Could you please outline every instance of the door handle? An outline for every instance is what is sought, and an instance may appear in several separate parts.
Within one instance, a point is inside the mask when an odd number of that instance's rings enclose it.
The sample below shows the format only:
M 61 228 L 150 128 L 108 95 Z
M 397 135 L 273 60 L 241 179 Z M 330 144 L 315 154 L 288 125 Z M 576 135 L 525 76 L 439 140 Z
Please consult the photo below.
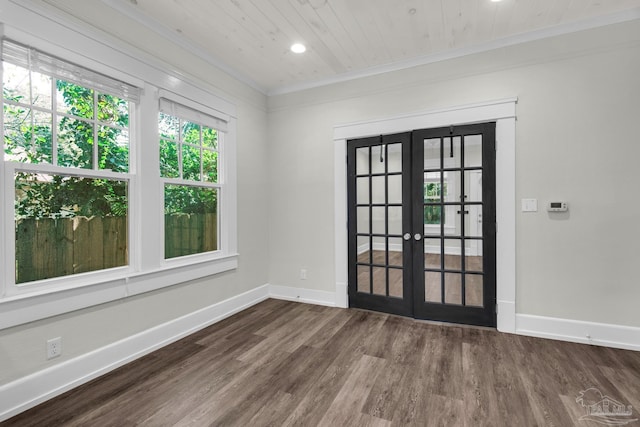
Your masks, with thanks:
M 464 214 L 469 214 L 469 211 L 468 210 L 464 210 Z M 457 212 L 459 215 L 462 211 L 460 210 L 458 210 Z
M 417 241 L 421 240 L 422 237 L 420 233 L 416 233 L 414 236 L 414 239 Z
M 404 240 L 407 241 L 411 239 L 411 234 L 409 233 L 405 233 L 403 236 Z

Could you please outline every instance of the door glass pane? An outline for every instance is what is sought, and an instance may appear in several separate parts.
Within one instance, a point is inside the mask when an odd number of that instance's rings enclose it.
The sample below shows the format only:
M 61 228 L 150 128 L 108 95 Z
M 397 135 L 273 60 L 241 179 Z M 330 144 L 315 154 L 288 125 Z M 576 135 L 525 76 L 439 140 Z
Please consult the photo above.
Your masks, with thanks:
M 357 269 L 358 273 L 357 276 L 357 291 L 364 293 L 370 293 L 370 266 L 363 266 L 359 265 Z
M 441 227 L 440 226 L 443 215 L 442 214 L 442 207 L 438 205 L 424 205 L 423 211 L 424 219 L 424 235 L 440 235 L 441 231 Z
M 467 202 L 482 202 L 482 171 L 472 170 L 474 171 L 464 171 L 464 190 L 465 194 L 464 201 Z
M 465 305 L 472 306 L 483 307 L 483 276 L 474 274 L 465 274 Z
M 386 234 L 385 225 L 385 216 L 386 207 L 372 207 L 373 234 Z
M 425 271 L 425 301 L 429 302 L 442 303 L 441 290 L 441 272 L 435 272 Z
M 458 273 L 444 273 L 445 279 L 445 304 L 462 304 L 462 297 L 461 288 L 462 290 L 461 279 L 462 275 Z
M 372 173 L 385 173 L 385 166 L 386 162 L 384 145 L 371 146 L 371 167 Z
M 424 238 L 424 248 L 425 268 L 436 269 L 441 268 L 441 263 L 440 259 L 441 255 L 441 239 L 434 239 Z
M 388 268 L 389 280 L 389 296 L 400 298 L 404 297 L 403 296 L 403 270 L 396 268 Z
M 373 237 L 373 247 L 374 249 L 372 255 L 372 263 L 378 265 L 386 265 L 386 254 L 385 237 Z
M 474 239 L 472 240 L 465 240 L 465 270 L 468 271 L 483 272 L 483 264 L 482 247 L 483 241 Z
M 356 204 L 369 204 L 369 177 L 360 177 L 362 178 L 357 178 L 356 183 L 356 191 L 357 197 Z
M 466 205 L 465 208 L 468 213 L 464 215 L 465 219 L 465 235 L 471 237 L 482 237 L 482 205 Z
M 370 250 L 370 246 L 371 238 L 368 236 L 361 236 L 360 234 L 357 238 L 357 262 L 360 263 L 367 263 L 367 264 L 371 263 L 371 256 L 372 254 Z
M 388 169 L 387 173 L 398 172 L 402 171 L 402 143 L 395 143 L 393 144 L 388 144 L 387 147 Z
M 384 204 L 386 201 L 385 178 L 385 176 L 375 176 L 371 178 L 372 192 L 372 203 L 377 204 Z
M 391 235 L 402 235 L 402 207 L 398 206 L 389 206 L 388 209 L 388 233 Z
M 356 149 L 356 174 L 360 175 L 369 174 L 369 147 L 362 147 Z
M 459 239 L 444 239 L 445 249 L 445 269 L 450 270 L 461 270 L 462 267 L 461 262 L 461 255 L 460 243 L 461 243 Z
M 402 175 L 390 175 L 387 177 L 388 183 L 388 203 L 392 204 L 395 203 L 402 203 Z
M 464 144 L 465 154 L 464 167 L 482 167 L 482 135 L 470 135 L 464 137 Z
M 386 272 L 386 268 L 380 267 L 373 267 L 373 294 L 378 295 L 386 295 L 386 283 L 387 277 Z
M 456 136 L 452 138 L 448 137 L 443 139 L 443 168 L 461 168 L 461 142 L 462 140 L 460 136 Z
M 394 266 L 403 267 L 403 238 L 388 238 L 389 246 L 389 265 Z
M 440 138 L 433 138 L 431 139 L 424 139 L 424 169 L 440 169 Z
M 356 222 L 357 224 L 356 229 L 358 234 L 369 234 L 370 232 L 369 214 L 370 208 L 368 207 L 357 207 L 357 215 Z
M 445 223 L 446 229 L 446 234 L 449 236 L 455 236 L 460 237 L 462 232 L 462 217 L 463 217 L 461 204 L 447 206 L 445 214 L 448 218 L 444 219 L 449 221 Z

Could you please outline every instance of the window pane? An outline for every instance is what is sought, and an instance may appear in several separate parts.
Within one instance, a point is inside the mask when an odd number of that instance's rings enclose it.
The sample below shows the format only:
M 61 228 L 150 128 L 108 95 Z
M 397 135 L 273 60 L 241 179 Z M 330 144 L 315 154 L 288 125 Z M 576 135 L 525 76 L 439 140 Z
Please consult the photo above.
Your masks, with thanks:
M 45 174 L 18 172 L 15 177 L 15 204 L 16 284 L 123 266 L 128 264 L 128 237 L 127 233 L 128 189 L 127 181 L 87 178 Z
M 200 150 L 199 148 L 186 145 L 182 145 L 182 166 L 183 178 L 187 180 L 200 181 Z
M 161 138 L 169 139 L 178 140 L 179 128 L 179 119 L 176 117 L 162 113 L 159 113 L 159 131 Z
M 122 127 L 128 127 L 129 123 L 129 109 L 128 102 L 115 96 L 104 94 L 98 94 L 98 116 L 97 118 L 99 121 Z
M 67 117 L 62 117 L 58 122 L 58 165 L 63 166 L 92 169 L 93 165 L 93 147 L 94 137 L 92 124 L 84 121 Z
M 52 109 L 52 78 L 48 76 L 35 72 L 31 72 L 32 96 L 32 104 L 36 106 L 50 110 Z
M 165 258 L 170 258 L 218 250 L 218 229 L 217 210 L 218 189 L 202 187 L 181 185 L 166 185 L 164 194 L 165 200 Z
M 34 111 L 20 107 L 5 104 L 3 109 L 4 115 L 4 120 L 5 160 L 29 163 L 51 163 L 51 158 L 52 142 L 51 123 L 52 119 L 49 113 Z
M 218 182 L 218 152 L 214 151 L 203 149 L 203 155 L 202 159 L 203 169 L 203 180 L 209 182 Z
M 191 122 L 183 121 L 182 126 L 182 141 L 189 144 L 196 145 L 201 145 L 200 138 L 200 125 Z
M 98 133 L 98 143 L 99 169 L 106 170 L 111 170 L 117 172 L 128 172 L 129 168 L 129 135 L 128 131 L 107 126 L 100 126 Z
M 180 175 L 178 157 L 177 144 L 173 142 L 165 140 L 160 140 L 160 171 L 162 177 L 173 178 L 179 178 Z
M 211 128 L 202 127 L 202 135 L 203 139 L 202 140 L 203 146 L 210 148 L 217 149 L 218 138 L 218 134 L 216 130 Z
M 94 119 L 94 94 L 93 90 L 64 81 L 56 80 L 57 96 L 57 103 L 58 111 L 78 117 L 89 119 Z
M 8 100 L 25 104 L 30 104 L 30 80 L 29 71 L 26 69 L 3 61 L 3 95 L 6 100 Z

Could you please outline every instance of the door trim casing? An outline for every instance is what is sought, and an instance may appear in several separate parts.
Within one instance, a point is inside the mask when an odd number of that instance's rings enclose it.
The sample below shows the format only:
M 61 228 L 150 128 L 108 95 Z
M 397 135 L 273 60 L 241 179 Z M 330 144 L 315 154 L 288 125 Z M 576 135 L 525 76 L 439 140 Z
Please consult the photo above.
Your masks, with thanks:
M 433 128 L 496 121 L 496 220 L 497 224 L 496 247 L 497 268 L 496 273 L 496 291 L 497 329 L 502 332 L 515 333 L 516 319 L 515 299 L 516 283 L 515 256 L 515 218 L 516 210 L 515 187 L 515 130 L 517 97 L 498 100 L 375 120 L 344 124 L 334 126 L 334 209 L 336 306 L 348 308 L 348 240 L 347 217 L 347 140 L 378 135 L 404 132 L 424 128 Z

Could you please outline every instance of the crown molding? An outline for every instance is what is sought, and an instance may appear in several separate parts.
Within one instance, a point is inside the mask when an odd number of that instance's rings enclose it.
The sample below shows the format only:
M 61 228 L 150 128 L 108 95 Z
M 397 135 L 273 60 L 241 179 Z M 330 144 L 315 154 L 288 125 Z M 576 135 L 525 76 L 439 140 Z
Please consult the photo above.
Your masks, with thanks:
M 358 79 L 411 68 L 485 52 L 497 49 L 553 37 L 591 29 L 613 24 L 621 23 L 640 19 L 640 7 L 633 9 L 542 29 L 515 35 L 471 46 L 454 49 L 405 60 L 336 75 L 332 77 L 290 85 L 285 85 L 268 90 L 267 95 L 270 96 L 287 94 Z
M 134 20 L 154 32 L 191 53 L 211 65 L 220 69 L 234 78 L 265 95 L 267 94 L 268 90 L 242 72 L 230 66 L 218 58 L 208 54 L 202 46 L 176 33 L 158 21 L 142 13 L 129 2 L 121 0 L 99 0 L 103 3 L 129 18 Z
M 142 13 L 126 0 L 99 0 L 104 4 L 184 49 L 211 65 L 266 96 L 282 95 L 373 76 L 453 59 L 543 39 L 640 19 L 640 7 L 542 29 L 519 34 L 466 47 L 444 51 L 354 71 L 342 73 L 326 78 L 269 88 L 259 84 L 244 73 L 230 66 L 220 59 L 206 52 L 202 46 L 176 33 L 158 21 Z M 19 2 L 30 4 L 29 9 L 38 9 L 32 0 Z

